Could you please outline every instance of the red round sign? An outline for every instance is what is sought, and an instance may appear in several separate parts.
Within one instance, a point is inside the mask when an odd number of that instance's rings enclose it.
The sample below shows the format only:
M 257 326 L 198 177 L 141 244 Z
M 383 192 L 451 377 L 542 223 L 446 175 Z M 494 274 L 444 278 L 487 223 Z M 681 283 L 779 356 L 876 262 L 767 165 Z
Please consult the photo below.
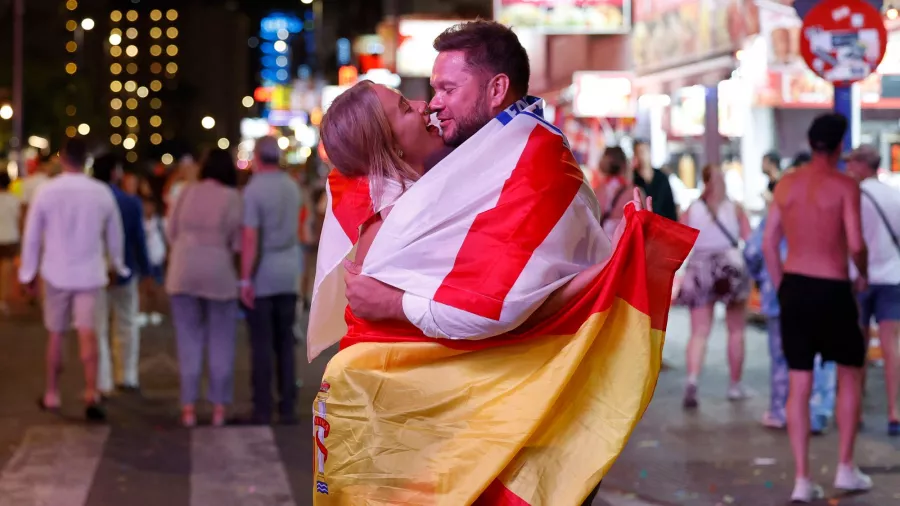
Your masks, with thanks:
M 804 18 L 802 28 L 800 53 L 811 70 L 824 79 L 839 86 L 845 86 L 864 79 L 874 72 L 882 60 L 886 51 L 887 33 L 881 13 L 865 0 L 825 0 L 812 8 Z

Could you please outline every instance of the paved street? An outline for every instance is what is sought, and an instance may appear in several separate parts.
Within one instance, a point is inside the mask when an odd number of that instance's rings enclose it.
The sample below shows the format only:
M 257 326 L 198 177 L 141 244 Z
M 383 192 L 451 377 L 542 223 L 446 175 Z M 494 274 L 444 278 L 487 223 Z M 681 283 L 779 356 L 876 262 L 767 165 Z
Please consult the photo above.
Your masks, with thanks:
M 43 383 L 43 335 L 35 312 L 28 315 L 0 323 L 0 506 L 107 506 L 306 505 L 311 503 L 311 449 L 309 409 L 326 359 L 301 368 L 301 424 L 293 427 L 238 427 L 186 430 L 178 428 L 177 373 L 172 333 L 169 325 L 144 330 L 142 346 L 142 397 L 117 396 L 110 401 L 108 426 L 83 425 L 77 388 L 81 374 L 74 338 L 70 341 L 66 356 L 64 408 L 61 416 L 38 412 L 35 404 Z M 680 406 L 687 318 L 681 310 L 672 312 L 665 356 L 673 368 L 664 372 L 654 401 L 627 449 L 603 482 L 603 493 L 594 506 L 689 505 L 693 506 L 740 505 L 764 506 L 785 504 L 791 488 L 791 465 L 786 433 L 762 429 L 757 422 L 766 405 L 768 364 L 764 333 L 749 327 L 747 380 L 758 396 L 740 404 L 725 401 L 724 330 L 717 326 L 701 388 L 701 409 L 695 413 L 684 413 Z M 886 437 L 881 370 L 871 368 L 866 409 L 866 430 L 861 436 L 858 452 L 860 463 L 874 477 L 877 489 L 869 494 L 852 497 L 834 496 L 820 504 L 856 506 L 900 504 L 900 440 Z M 813 439 L 814 466 L 823 485 L 830 485 L 836 461 L 836 433 Z M 235 381 L 238 414 L 249 410 L 247 339 L 242 334 Z M 200 411 L 201 423 L 209 413 Z

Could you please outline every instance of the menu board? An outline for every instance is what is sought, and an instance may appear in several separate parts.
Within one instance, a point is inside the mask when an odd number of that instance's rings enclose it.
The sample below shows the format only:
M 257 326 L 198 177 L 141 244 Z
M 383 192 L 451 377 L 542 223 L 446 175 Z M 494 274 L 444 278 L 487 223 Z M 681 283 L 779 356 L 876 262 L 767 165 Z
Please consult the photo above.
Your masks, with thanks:
M 494 0 L 494 18 L 502 24 L 519 28 L 535 30 L 550 34 L 600 34 L 625 33 L 629 31 L 631 15 L 631 0 Z

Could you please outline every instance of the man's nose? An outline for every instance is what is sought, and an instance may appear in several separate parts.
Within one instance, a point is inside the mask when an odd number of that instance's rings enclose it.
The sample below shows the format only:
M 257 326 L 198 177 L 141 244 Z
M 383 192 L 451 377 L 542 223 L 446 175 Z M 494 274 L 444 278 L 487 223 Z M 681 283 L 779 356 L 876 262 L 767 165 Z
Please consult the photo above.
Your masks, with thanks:
M 433 112 L 437 112 L 441 111 L 444 107 L 444 105 L 440 95 L 436 94 L 431 100 L 428 104 L 428 108 Z

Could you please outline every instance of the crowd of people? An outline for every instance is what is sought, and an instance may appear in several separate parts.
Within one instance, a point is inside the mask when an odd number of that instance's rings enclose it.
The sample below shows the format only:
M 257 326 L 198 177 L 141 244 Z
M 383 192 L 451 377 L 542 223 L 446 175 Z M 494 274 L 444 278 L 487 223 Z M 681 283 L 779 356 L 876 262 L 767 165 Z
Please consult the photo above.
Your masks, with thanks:
M 59 379 L 63 336 L 70 328 L 77 330 L 85 380 L 85 416 L 91 420 L 104 420 L 103 401 L 111 395 L 140 392 L 139 356 L 142 327 L 160 324 L 168 313 L 175 329 L 181 382 L 181 424 L 190 427 L 197 424 L 196 406 L 205 356 L 209 372 L 207 398 L 212 406 L 212 425 L 225 425 L 232 397 L 237 329 L 241 318 L 247 321 L 251 345 L 253 412 L 246 418 L 248 423 L 267 424 L 273 421 L 272 383 L 275 370 L 279 395 L 278 422 L 296 423 L 295 335 L 293 329 L 297 308 L 308 309 L 318 236 L 324 214 L 322 183 L 312 178 L 298 179 L 281 167 L 282 156 L 275 137 L 257 140 L 252 178 L 243 185 L 231 153 L 217 149 L 207 152 L 198 166 L 186 157 L 172 173 L 163 178 L 124 172 L 121 161 L 111 153 L 92 157 L 83 138 L 68 139 L 57 158 L 35 166 L 14 193 L 9 175 L 0 173 L 0 315 L 11 312 L 9 301 L 18 285 L 27 299 L 42 306 L 44 324 L 48 332 L 46 390 L 38 401 L 42 409 L 57 410 L 61 406 Z M 61 168 L 51 176 L 52 164 Z

